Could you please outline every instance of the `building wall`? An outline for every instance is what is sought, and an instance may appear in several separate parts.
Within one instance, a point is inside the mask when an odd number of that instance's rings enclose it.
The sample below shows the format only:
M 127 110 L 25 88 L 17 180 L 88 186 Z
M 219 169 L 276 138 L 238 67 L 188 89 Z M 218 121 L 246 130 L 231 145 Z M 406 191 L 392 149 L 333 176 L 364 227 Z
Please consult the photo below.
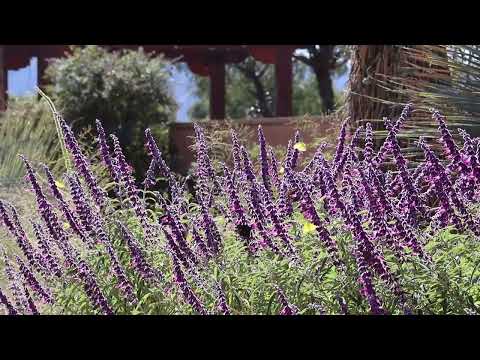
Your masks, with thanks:
M 227 121 L 223 120 L 206 122 L 202 122 L 201 126 L 208 130 L 214 128 L 221 130 L 227 130 L 232 127 L 237 128 L 242 128 L 241 133 L 246 134 L 246 138 L 240 139 L 243 143 L 249 142 L 253 142 L 257 143 L 257 129 L 259 124 L 262 125 L 266 139 L 269 145 L 274 146 L 282 146 L 286 149 L 289 140 L 293 138 L 296 130 L 300 128 L 301 140 L 307 144 L 315 138 L 328 136 L 335 138 L 341 119 L 331 116 L 326 117 L 311 117 L 306 120 L 303 118 L 275 118 L 244 120 Z M 173 155 L 172 169 L 185 175 L 195 158 L 194 152 L 191 148 L 194 142 L 194 131 L 192 123 L 176 123 L 172 125 L 170 133 L 171 150 Z M 314 151 L 315 149 L 309 147 L 309 151 Z M 230 137 L 227 142 L 231 143 Z

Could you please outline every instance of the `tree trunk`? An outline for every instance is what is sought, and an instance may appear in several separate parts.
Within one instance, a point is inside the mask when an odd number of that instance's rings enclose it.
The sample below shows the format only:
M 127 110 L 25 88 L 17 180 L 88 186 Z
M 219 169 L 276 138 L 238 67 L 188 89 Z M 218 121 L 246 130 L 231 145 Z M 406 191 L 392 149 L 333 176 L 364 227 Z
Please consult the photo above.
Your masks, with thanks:
M 392 99 L 392 94 L 379 86 L 375 79 L 385 76 L 394 76 L 398 74 L 400 65 L 400 48 L 396 46 L 386 45 L 373 45 L 375 46 L 355 45 L 352 51 L 352 64 L 349 81 L 349 91 L 347 99 L 348 111 L 352 122 L 357 124 L 366 120 L 382 120 L 383 117 L 393 117 L 397 115 L 401 112 L 401 106 L 396 106 L 388 105 L 375 99 L 389 100 L 395 102 L 399 101 L 399 95 L 394 95 L 396 99 Z M 374 128 L 380 128 L 384 125 L 380 122 L 376 122 Z
M 329 70 L 324 68 L 315 68 L 314 70 L 317 82 L 319 94 L 322 100 L 322 111 L 326 113 L 331 113 L 335 107 L 334 98 L 333 83 L 330 74 Z
M 271 110 L 268 104 L 266 92 L 262 82 L 261 81 L 256 75 L 252 80 L 255 88 L 256 96 L 259 108 L 263 117 L 272 117 L 273 115 Z
M 273 117 L 273 112 L 271 108 L 268 103 L 266 90 L 262 81 L 262 78 L 265 71 L 260 71 L 257 75 L 257 70 L 255 66 L 251 67 L 247 66 L 235 65 L 235 66 L 245 77 L 247 79 L 253 83 L 255 90 L 255 97 L 257 101 L 257 104 L 263 117 Z

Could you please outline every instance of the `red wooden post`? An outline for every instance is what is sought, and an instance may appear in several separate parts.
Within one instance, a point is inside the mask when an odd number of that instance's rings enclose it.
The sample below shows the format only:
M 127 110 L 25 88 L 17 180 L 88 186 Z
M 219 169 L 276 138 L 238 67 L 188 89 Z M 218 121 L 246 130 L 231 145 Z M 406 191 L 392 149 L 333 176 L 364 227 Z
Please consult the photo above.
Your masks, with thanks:
M 5 111 L 6 109 L 6 103 L 7 97 L 6 97 L 7 81 L 8 79 L 5 78 L 6 71 L 5 64 L 5 48 L 2 46 L 0 46 L 0 111 Z
M 276 116 L 281 117 L 287 117 L 292 116 L 292 81 L 293 77 L 292 64 L 292 49 L 287 47 L 279 47 L 277 50 L 277 59 L 275 68 L 276 80 L 276 91 L 277 95 L 276 104 Z
M 220 61 L 216 60 L 209 63 L 210 85 L 210 119 L 225 119 L 225 94 L 226 90 L 225 81 L 225 64 L 222 58 Z

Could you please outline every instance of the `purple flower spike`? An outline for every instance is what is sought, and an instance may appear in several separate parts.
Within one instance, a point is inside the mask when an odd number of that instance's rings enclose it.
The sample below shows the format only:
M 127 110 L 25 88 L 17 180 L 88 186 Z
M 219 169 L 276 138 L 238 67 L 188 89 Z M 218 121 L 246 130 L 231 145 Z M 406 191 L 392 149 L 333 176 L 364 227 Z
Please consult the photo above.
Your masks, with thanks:
M 150 188 L 156 184 L 155 172 L 156 168 L 156 164 L 155 160 L 151 160 L 145 176 L 145 179 L 143 183 L 146 189 Z
M 289 166 L 291 169 L 295 169 L 297 165 L 299 153 L 299 150 L 298 150 L 294 148 L 291 154 L 291 156 Z M 294 140 L 293 145 L 295 145 L 299 142 L 300 138 L 300 134 L 298 130 L 297 129 L 294 136 Z
M 168 180 L 171 192 L 172 200 L 175 203 L 182 203 L 182 192 L 180 186 L 169 168 L 163 158 L 162 154 L 157 145 L 154 139 L 150 129 L 145 129 L 146 142 L 146 146 L 149 154 L 153 157 L 152 162 L 153 160 L 160 173 L 160 175 Z M 148 175 L 151 177 L 154 175 Z
M 435 121 L 439 124 L 439 129 L 441 133 L 441 141 L 443 145 L 446 154 L 452 162 L 449 167 L 451 169 L 458 169 L 461 174 L 468 175 L 468 167 L 464 163 L 459 150 L 451 134 L 446 125 L 446 121 L 443 115 L 441 115 L 439 111 L 432 110 L 432 116 Z
M 203 199 L 198 198 L 198 202 L 201 208 L 201 225 L 206 235 L 207 241 L 207 245 L 209 249 L 213 255 L 219 255 L 222 240 L 215 223 L 209 212 L 209 211 L 206 205 L 202 200 Z
M 390 125 L 387 118 L 384 119 L 387 124 L 387 128 L 390 133 L 398 133 L 404 123 L 410 116 L 413 110 L 413 104 L 409 103 L 404 107 L 400 116 L 394 124 Z M 373 161 L 376 165 L 377 168 L 382 164 L 390 148 L 390 141 L 388 137 L 383 143 Z
M 279 215 L 281 219 L 286 219 L 290 217 L 293 213 L 293 208 L 291 200 L 289 196 L 291 188 L 290 184 L 288 183 L 288 179 L 284 176 L 280 184 L 279 193 L 279 198 L 277 203 L 279 210 Z
M 90 168 L 90 165 L 88 160 L 82 152 L 78 143 L 70 127 L 66 123 L 64 119 L 60 118 L 59 120 L 65 140 L 65 144 L 74 159 L 74 163 L 80 175 L 84 178 L 89 190 L 97 205 L 102 209 L 106 203 L 106 195 L 103 189 L 99 188 L 97 181 Z
M 167 165 L 163 158 L 162 154 L 157 145 L 154 139 L 150 129 L 146 129 L 145 132 L 146 139 L 147 141 L 146 146 L 150 154 L 153 158 L 160 171 L 160 175 L 168 179 L 172 176 L 171 170 Z
M 27 169 L 27 175 L 30 182 L 35 193 L 39 212 L 44 222 L 47 226 L 50 235 L 56 244 L 62 251 L 69 265 L 72 266 L 76 263 L 72 248 L 68 241 L 68 235 L 60 224 L 51 204 L 47 201 L 43 192 L 38 183 L 35 173 L 27 160 L 21 155 Z
M 22 312 L 28 309 L 28 303 L 25 294 L 22 290 L 23 286 L 23 282 L 19 278 L 17 273 L 13 267 L 7 255 L 3 249 L 4 268 L 7 280 L 9 284 L 9 288 L 15 302 L 16 309 L 20 312 Z
M 216 284 L 217 300 L 217 306 L 222 315 L 231 315 L 231 312 L 228 306 L 225 294 L 223 290 L 220 285 Z
M 348 315 L 349 313 L 347 304 L 344 298 L 338 295 L 336 297 L 339 303 L 341 310 L 344 315 Z
M 59 278 L 62 276 L 62 272 L 60 268 L 60 262 L 56 255 L 52 251 L 50 243 L 48 236 L 38 223 L 31 222 L 33 229 L 33 231 L 37 240 L 39 244 L 40 249 L 48 270 L 54 275 Z
M 273 224 L 276 235 L 280 238 L 286 247 L 288 252 L 293 260 L 298 260 L 298 256 L 297 252 L 292 243 L 285 226 L 282 222 L 278 216 L 277 212 L 271 201 L 266 197 L 266 210 Z
M 188 243 L 185 238 L 185 234 L 186 228 L 182 225 L 177 213 L 170 207 L 166 204 L 165 200 L 161 196 L 158 199 L 162 207 L 165 214 L 164 216 L 162 225 L 167 225 L 170 227 L 172 235 L 174 239 L 174 243 L 183 256 L 176 252 L 176 256 L 180 259 L 185 258 L 185 263 L 187 267 L 192 267 L 198 263 L 198 259 L 190 248 Z M 212 250 L 216 252 L 218 249 L 218 245 L 215 240 L 214 242 L 207 244 L 213 246 Z M 207 221 L 209 229 L 211 235 L 215 231 L 213 230 L 209 221 Z M 168 234 L 165 228 L 163 228 L 164 233 Z
M 242 239 L 246 242 L 247 248 L 249 249 L 250 253 L 254 252 L 251 245 L 251 234 L 247 235 L 240 230 L 247 227 L 249 223 L 247 220 L 245 212 L 241 204 L 237 193 L 232 180 L 232 177 L 227 167 L 223 165 L 226 183 L 226 188 L 228 195 L 229 199 L 230 207 L 235 219 L 236 219 L 235 224 L 237 231 Z
M 272 147 L 269 147 L 269 156 L 271 161 L 270 164 L 269 172 L 271 175 L 273 184 L 277 190 L 278 191 L 280 184 L 279 175 L 279 171 L 278 162 L 275 155 L 274 151 Z
M 134 292 L 134 289 L 125 272 L 111 244 L 112 243 L 107 243 L 106 246 L 107 253 L 108 253 L 112 263 L 112 269 L 115 276 L 117 280 L 117 286 L 120 291 L 125 298 L 129 303 L 134 305 L 138 303 L 138 300 Z
M 151 224 L 149 223 L 147 213 L 139 195 L 139 191 L 136 186 L 135 181 L 131 173 L 131 169 L 126 160 L 117 137 L 111 134 L 114 146 L 115 159 L 118 166 L 119 173 L 118 177 L 122 182 L 120 186 L 125 188 L 129 203 L 130 203 L 143 228 L 145 238 L 150 241 L 153 241 L 153 230 Z
M 146 282 L 153 283 L 157 283 L 160 278 L 161 280 L 161 273 L 155 269 L 148 263 L 144 254 L 131 233 L 126 226 L 119 222 L 117 223 L 121 230 L 122 236 L 128 247 L 130 252 L 131 258 L 131 263 L 133 268 Z
M 19 266 L 20 272 L 24 278 L 24 279 L 31 289 L 41 297 L 45 303 L 50 304 L 54 303 L 52 296 L 49 292 L 42 287 L 29 268 L 25 264 L 20 257 L 16 256 L 16 261 Z
M 370 163 L 372 162 L 374 149 L 373 136 L 372 126 L 370 122 L 369 121 L 366 125 L 365 130 L 365 141 L 364 154 L 364 158 L 365 162 Z
M 289 302 L 281 288 L 275 285 L 275 289 L 279 300 L 282 306 L 282 308 L 280 312 L 280 315 L 297 315 L 298 313 L 298 308 L 294 305 L 289 303 Z
M 240 145 L 236 132 L 232 129 L 231 128 L 232 149 L 232 155 L 234 163 L 234 175 L 235 177 L 240 175 L 242 167 L 241 163 L 241 154 Z
M 265 211 L 260 194 L 259 185 L 257 181 L 253 170 L 253 166 L 251 161 L 245 148 L 242 145 L 241 150 L 243 159 L 244 169 L 244 174 L 249 183 L 249 190 L 250 199 L 254 208 L 256 209 L 256 213 L 261 222 L 264 223 L 266 218 Z
M 6 210 L 5 203 L 0 200 L 0 217 L 3 221 L 5 225 L 10 232 L 15 238 L 18 246 L 22 251 L 31 266 L 40 272 L 43 271 L 41 259 L 29 241 L 20 223 L 18 216 L 14 207 L 10 206 L 12 216 L 11 220 Z
M 334 162 L 334 168 L 338 167 L 339 164 L 343 156 L 346 136 L 346 129 L 348 122 L 349 119 L 346 119 L 342 124 L 342 125 L 339 136 L 337 140 L 337 145 L 335 153 Z
M 96 236 L 93 225 L 93 216 L 92 209 L 88 203 L 87 199 L 79 180 L 76 175 L 72 174 L 73 175 L 67 176 L 67 180 L 68 180 L 73 202 L 75 206 L 76 212 L 79 218 L 85 232 L 89 236 L 85 236 L 82 240 L 84 240 L 86 245 L 91 249 L 94 247 L 94 243 L 92 239 Z
M 300 190 L 302 200 L 301 203 L 301 208 L 305 218 L 306 218 L 314 224 L 316 228 L 319 238 L 325 247 L 332 259 L 333 264 L 337 266 L 341 266 L 342 265 L 339 259 L 338 251 L 336 242 L 331 238 L 329 233 L 317 213 L 314 203 L 301 179 L 297 179 L 299 181 L 295 180 L 296 187 Z
M 28 308 L 31 314 L 34 315 L 39 315 L 39 312 L 28 290 L 26 286 L 23 286 L 25 294 L 27 300 Z
M 358 217 L 353 208 L 349 205 L 348 210 L 349 222 L 352 229 L 353 235 L 356 242 L 354 253 L 359 271 L 360 275 L 360 282 L 362 286 L 362 294 L 369 302 L 373 313 L 384 313 L 379 300 L 375 292 L 372 281 L 373 277 L 371 270 L 377 274 L 387 285 L 391 287 L 393 292 L 398 299 L 401 305 L 405 308 L 405 295 L 400 286 L 399 282 L 392 273 L 379 249 L 374 246 L 371 240 L 366 234 Z
M 289 140 L 287 147 L 287 151 L 284 158 L 283 163 L 284 173 L 286 173 L 286 169 L 290 169 L 294 168 L 292 166 L 295 148 L 294 150 L 294 143 L 292 143 L 292 140 Z
M 4 305 L 6 308 L 8 312 L 8 315 L 18 315 L 18 313 L 17 311 L 6 296 L 3 292 L 1 288 L 0 289 L 0 303 Z
M 65 201 L 57 186 L 52 174 L 46 165 L 44 165 L 44 168 L 49 186 L 52 193 L 57 200 L 63 213 L 69 224 L 73 230 L 80 238 L 85 244 L 88 244 L 88 240 L 87 240 L 85 235 L 82 230 L 78 224 L 76 219 Z
M 97 129 L 100 152 L 103 163 L 105 164 L 113 180 L 118 184 L 119 182 L 116 171 L 115 171 L 110 153 L 109 147 L 107 143 L 107 138 L 103 127 L 100 120 L 96 119 L 96 125 Z
M 208 147 L 203 129 L 195 123 L 194 128 L 196 138 L 195 145 L 197 153 L 197 161 L 200 166 L 199 170 L 201 175 L 212 180 L 216 179 L 215 178 L 215 173 L 208 154 Z
M 238 195 L 233 183 L 232 176 L 229 171 L 225 164 L 223 164 L 223 167 L 226 184 L 226 189 L 229 197 L 230 207 L 232 212 L 235 216 L 237 220 L 235 225 L 243 225 L 247 224 L 245 212 L 241 205 Z
M 260 158 L 262 177 L 264 185 L 267 190 L 270 194 L 272 193 L 271 182 L 270 184 L 269 161 L 267 151 L 266 141 L 261 124 L 258 127 L 258 138 L 260 149 Z
M 76 272 L 78 277 L 81 281 L 82 285 L 87 296 L 94 307 L 99 310 L 106 315 L 115 315 L 107 300 L 103 294 L 92 272 L 88 266 L 84 261 L 80 259 L 76 268 Z
M 198 230 L 200 226 L 198 221 L 196 221 L 192 226 L 192 238 L 196 247 L 196 253 L 200 255 L 200 256 L 204 258 L 208 258 L 210 256 L 210 252 L 206 245 L 206 241 L 203 239 Z
M 437 195 L 442 205 L 441 211 L 450 217 L 459 231 L 463 231 L 463 227 L 459 219 L 449 204 L 449 198 L 453 204 L 461 214 L 465 221 L 468 227 L 475 235 L 480 236 L 480 229 L 466 209 L 464 204 L 457 195 L 455 190 L 446 174 L 446 170 L 435 155 L 425 143 L 421 137 L 419 143 L 424 152 L 431 171 L 431 177 L 435 186 Z
M 408 222 L 413 225 L 414 225 L 418 222 L 418 218 L 424 213 L 423 209 L 424 207 L 417 190 L 413 185 L 413 181 L 407 169 L 406 161 L 402 153 L 394 130 L 391 130 L 388 136 L 386 141 L 388 141 L 397 166 L 402 183 L 404 189 L 405 189 L 407 197 L 409 202 L 408 209 Z
M 174 279 L 177 284 L 181 290 L 184 298 L 187 303 L 191 305 L 194 310 L 202 315 L 206 315 L 207 311 L 186 280 L 177 259 L 174 254 L 172 254 L 173 266 Z
M 346 219 L 347 218 L 345 206 L 341 198 L 334 180 L 330 170 L 323 157 L 319 159 L 321 165 L 321 171 L 323 175 L 323 181 L 324 181 L 327 194 L 327 197 L 329 201 L 329 208 L 333 213 L 337 213 L 339 211 L 342 216 Z
M 466 189 L 465 193 L 465 197 L 470 201 L 474 201 L 475 191 L 475 183 L 480 182 L 480 167 L 479 160 L 476 155 L 475 146 L 474 142 L 466 131 L 462 129 L 458 129 L 459 134 L 463 137 L 464 143 L 464 149 L 462 149 L 462 153 L 463 163 L 467 166 L 469 170 L 469 174 L 462 174 L 462 184 L 461 188 Z

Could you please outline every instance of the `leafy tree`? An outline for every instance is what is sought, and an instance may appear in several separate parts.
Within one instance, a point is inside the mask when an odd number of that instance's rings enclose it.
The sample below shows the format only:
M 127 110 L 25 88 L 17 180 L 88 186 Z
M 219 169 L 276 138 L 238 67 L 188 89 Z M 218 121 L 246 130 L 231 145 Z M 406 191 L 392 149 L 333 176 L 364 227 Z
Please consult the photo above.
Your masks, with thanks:
M 341 75 L 345 74 L 348 69 L 347 65 L 349 58 L 349 47 L 338 45 L 309 45 L 304 48 L 305 53 L 298 53 L 294 55 L 294 59 L 299 61 L 310 67 L 311 70 L 315 76 L 318 93 L 322 100 L 322 112 L 329 113 L 335 109 L 335 97 L 332 79 L 332 74 Z
M 154 57 L 141 51 L 133 51 L 111 52 L 99 46 L 90 45 L 83 47 L 74 47 L 70 56 L 54 60 L 46 70 L 47 79 L 53 84 L 48 90 L 58 108 L 77 132 L 93 126 L 96 118 L 101 119 L 107 132 L 115 133 L 125 147 L 126 156 L 139 174 L 144 173 L 146 164 L 144 156 L 144 128 L 151 127 L 164 150 L 167 151 L 168 137 L 168 126 L 175 118 L 177 107 L 168 82 L 170 74 L 169 63 L 159 56 Z
M 263 117 L 270 117 L 275 116 L 275 69 L 273 65 L 262 64 L 250 57 L 240 64 L 227 64 L 226 69 L 226 114 L 228 118 Z M 324 112 L 325 107 L 318 93 L 317 79 L 314 74 L 311 67 L 300 61 L 294 61 L 293 98 L 293 115 L 319 114 Z M 208 117 L 209 111 L 209 78 L 191 75 L 196 87 L 196 93 L 197 101 L 190 110 L 190 116 L 195 119 Z M 341 101 L 339 94 L 334 94 L 334 104 Z M 180 66 L 181 70 L 185 71 L 186 67 Z

